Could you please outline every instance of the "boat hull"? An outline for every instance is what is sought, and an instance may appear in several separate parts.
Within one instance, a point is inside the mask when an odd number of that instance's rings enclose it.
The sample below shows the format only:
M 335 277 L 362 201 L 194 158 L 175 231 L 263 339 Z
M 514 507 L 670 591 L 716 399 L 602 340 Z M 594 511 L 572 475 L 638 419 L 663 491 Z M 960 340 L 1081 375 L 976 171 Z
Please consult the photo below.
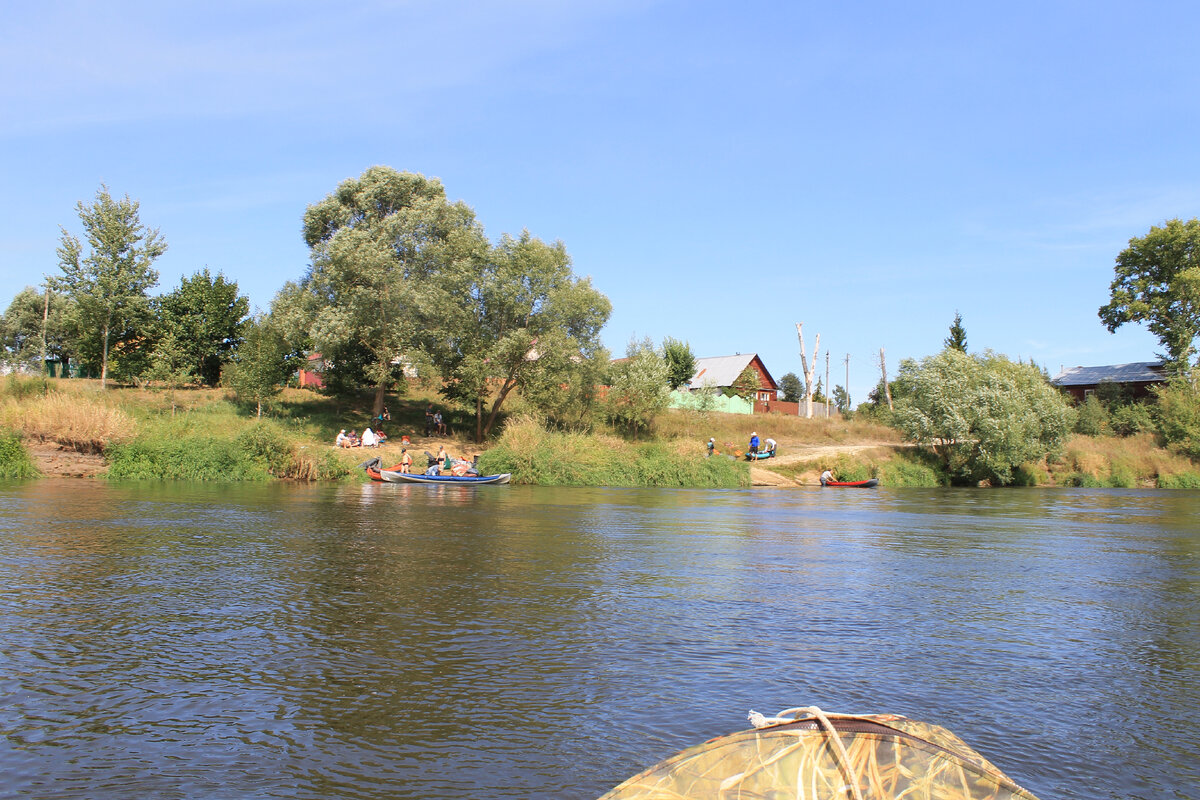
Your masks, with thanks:
M 511 479 L 511 473 L 488 476 L 434 476 L 422 474 L 405 473 L 389 470 L 381 470 L 380 475 L 384 482 L 399 483 L 469 485 L 495 485 L 508 484 Z
M 685 750 L 635 776 L 603 795 L 599 800 L 682 800 L 723 797 L 852 798 L 942 798 L 946 800 L 1037 800 L 952 732 L 936 725 L 893 715 L 833 715 L 807 716 L 808 709 L 794 709 L 788 719 L 762 719 L 758 729 L 723 736 Z
M 836 482 L 830 481 L 822 485 L 834 488 L 875 488 L 878 484 L 878 479 L 873 478 L 865 481 L 848 482 Z

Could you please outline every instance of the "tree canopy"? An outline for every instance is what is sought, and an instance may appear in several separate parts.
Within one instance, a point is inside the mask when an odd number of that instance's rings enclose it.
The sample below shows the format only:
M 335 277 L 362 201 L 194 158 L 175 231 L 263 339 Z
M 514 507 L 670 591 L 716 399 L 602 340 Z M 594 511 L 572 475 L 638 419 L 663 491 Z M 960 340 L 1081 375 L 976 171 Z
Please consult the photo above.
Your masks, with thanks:
M 793 372 L 789 372 L 780 378 L 780 385 L 784 393 L 783 400 L 787 402 L 798 403 L 804 398 L 804 387 L 803 380 Z
M 77 335 L 74 303 L 61 294 L 50 291 L 48 301 L 46 292 L 27 287 L 16 295 L 0 320 L 0 352 L 4 361 L 12 367 L 36 367 L 40 372 L 42 355 L 65 364 L 72 353 L 73 340 Z M 45 349 L 43 354 L 43 334 Z
M 219 382 L 222 365 L 229 361 L 241 340 L 249 309 L 249 298 L 238 293 L 238 284 L 219 273 L 214 277 L 206 267 L 192 276 L 183 278 L 179 287 L 156 301 L 160 332 L 158 339 L 171 338 L 172 357 L 179 356 L 186 365 L 186 369 L 211 386 Z
M 663 357 L 668 367 L 668 379 L 670 388 L 674 390 L 689 383 L 696 371 L 696 358 L 688 342 L 667 337 L 663 339 L 662 349 Z
M 610 416 L 615 422 L 628 426 L 630 432 L 636 434 L 651 427 L 657 415 L 668 406 L 670 399 L 668 381 L 668 364 L 655 349 L 651 340 L 647 338 L 640 342 L 633 340 L 628 345 L 625 358 L 614 363 L 607 401 Z
M 1129 239 L 1129 246 L 1117 256 L 1110 302 L 1099 309 L 1099 317 L 1111 333 L 1126 323 L 1141 322 L 1157 337 L 1164 350 L 1163 357 L 1178 369 L 1187 367 L 1196 351 L 1196 340 L 1200 332 L 1200 220 L 1194 218 L 1186 222 L 1176 219 L 1168 220 L 1163 227 L 1152 227 L 1146 236 Z
M 432 311 L 450 306 L 446 293 L 454 283 L 438 279 L 453 270 L 467 271 L 486 250 L 486 242 L 470 208 L 460 202 L 450 203 L 439 180 L 378 165 L 342 183 L 325 199 L 307 208 L 303 222 L 303 236 L 311 251 L 311 267 L 299 286 L 307 297 L 302 299 L 294 292 L 285 296 L 304 305 L 306 313 L 291 316 L 305 318 L 305 332 L 316 350 L 331 353 L 358 345 L 370 354 L 365 376 L 376 386 L 375 414 L 382 410 L 384 391 L 394 378 L 396 362 L 414 359 Z
M 120 200 L 113 200 L 107 187 L 101 185 L 92 204 L 77 203 L 76 210 L 84 230 L 87 248 L 64 227 L 57 253 L 62 274 L 51 279 L 52 286 L 66 294 L 76 305 L 81 331 L 96 333 L 93 339 L 81 339 L 81 344 L 98 345 L 102 388 L 106 385 L 109 364 L 110 348 L 114 341 L 131 341 L 142 336 L 149 309 L 147 291 L 157 283 L 158 274 L 152 267 L 153 262 L 166 251 L 167 245 L 157 229 L 149 229 L 139 219 L 140 204 L 126 196 Z
M 1017 466 L 1054 454 L 1071 431 L 1075 411 L 1035 366 L 1015 363 L 991 352 L 973 356 L 948 348 L 919 362 L 908 360 L 901 363 L 894 420 L 907 438 L 936 452 L 953 482 L 970 483 L 985 480 L 1001 485 L 1012 484 Z
M 482 441 L 494 424 L 508 395 L 519 387 L 526 400 L 544 412 L 559 415 L 589 403 L 600 365 L 608 359 L 598 336 L 612 308 L 607 298 L 592 287 L 589 279 L 572 275 L 571 261 L 562 242 L 547 244 L 525 231 L 517 238 L 506 235 L 479 260 L 445 276 L 447 304 L 428 325 L 426 349 L 446 383 L 445 394 L 464 402 L 476 412 L 476 439 Z

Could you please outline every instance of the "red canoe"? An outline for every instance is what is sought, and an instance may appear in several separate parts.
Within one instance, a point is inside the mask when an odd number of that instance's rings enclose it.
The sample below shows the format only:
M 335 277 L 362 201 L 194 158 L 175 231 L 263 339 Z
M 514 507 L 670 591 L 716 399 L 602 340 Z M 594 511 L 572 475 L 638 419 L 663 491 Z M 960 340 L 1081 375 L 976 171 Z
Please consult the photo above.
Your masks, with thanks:
M 851 482 L 842 482 L 830 481 L 822 485 L 832 487 L 865 488 L 875 488 L 878 484 L 878 479 L 873 479 Z

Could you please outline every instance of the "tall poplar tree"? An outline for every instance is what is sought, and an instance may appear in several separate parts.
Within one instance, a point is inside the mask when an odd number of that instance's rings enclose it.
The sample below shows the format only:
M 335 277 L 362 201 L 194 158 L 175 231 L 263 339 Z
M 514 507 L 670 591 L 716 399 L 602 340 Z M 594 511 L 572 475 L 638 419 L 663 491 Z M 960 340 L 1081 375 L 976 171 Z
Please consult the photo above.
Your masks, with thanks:
M 127 333 L 148 316 L 148 298 L 146 292 L 157 283 L 158 274 L 150 265 L 167 250 L 167 245 L 157 229 L 151 229 L 142 224 L 139 217 L 139 203 L 126 197 L 114 201 L 106 186 L 101 185 L 92 204 L 77 202 L 76 209 L 84 230 L 87 248 L 64 227 L 57 252 L 62 275 L 51 279 L 52 285 L 75 302 L 80 328 L 84 336 L 95 336 L 100 349 L 101 387 L 106 387 L 111 343 L 115 332 Z

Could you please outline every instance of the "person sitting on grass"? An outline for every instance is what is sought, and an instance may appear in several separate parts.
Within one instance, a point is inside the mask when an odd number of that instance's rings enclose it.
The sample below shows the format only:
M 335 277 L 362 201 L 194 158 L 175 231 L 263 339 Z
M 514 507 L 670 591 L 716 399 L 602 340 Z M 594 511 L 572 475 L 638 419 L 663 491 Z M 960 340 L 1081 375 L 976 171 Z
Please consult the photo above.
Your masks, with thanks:
M 348 447 L 348 437 L 345 429 L 341 429 L 335 440 L 335 447 Z
M 361 440 L 361 445 L 364 447 L 376 447 L 378 443 L 375 433 L 368 427 L 363 432 Z

